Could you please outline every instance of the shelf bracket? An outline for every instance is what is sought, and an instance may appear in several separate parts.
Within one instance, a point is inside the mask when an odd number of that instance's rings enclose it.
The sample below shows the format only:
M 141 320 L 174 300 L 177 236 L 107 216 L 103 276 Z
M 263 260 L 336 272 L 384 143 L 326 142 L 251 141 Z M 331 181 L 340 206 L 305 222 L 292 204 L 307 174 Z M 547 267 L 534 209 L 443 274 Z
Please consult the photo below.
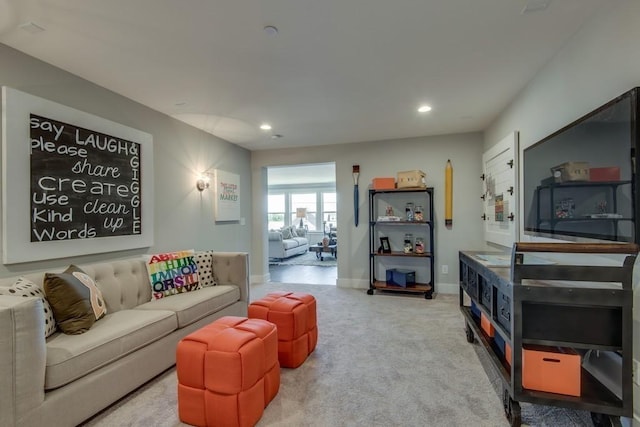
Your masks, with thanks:
M 507 165 L 511 168 L 513 168 L 514 162 L 513 158 L 512 161 L 511 159 L 508 163 L 507 161 Z
M 482 220 L 487 220 L 487 215 L 485 214 L 484 213 L 481 217 Z
M 485 178 L 485 174 L 483 174 L 480 176 L 481 180 L 483 180 L 484 182 Z
M 506 191 L 510 193 L 510 195 L 513 195 L 514 189 L 513 185 L 512 187 L 511 185 L 508 190 Z
M 510 221 L 514 221 L 514 214 L 512 213 L 507 217 Z

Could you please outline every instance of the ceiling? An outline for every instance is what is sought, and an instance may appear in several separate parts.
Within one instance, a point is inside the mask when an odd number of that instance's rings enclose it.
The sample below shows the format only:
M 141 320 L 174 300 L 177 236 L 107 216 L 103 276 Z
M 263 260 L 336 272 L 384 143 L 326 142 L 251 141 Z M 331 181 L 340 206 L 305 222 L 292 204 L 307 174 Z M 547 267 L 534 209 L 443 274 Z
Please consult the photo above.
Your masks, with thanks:
M 199 0 L 0 0 L 0 42 L 61 68 L 140 103 L 251 150 L 358 142 L 484 130 L 580 27 L 600 9 L 611 8 L 623 0 Z M 415 109 L 424 102 L 434 107 L 430 113 L 419 114 Z M 277 34 L 269 35 L 263 28 L 270 25 L 278 28 Z M 265 121 L 273 127 L 267 132 L 258 127 Z

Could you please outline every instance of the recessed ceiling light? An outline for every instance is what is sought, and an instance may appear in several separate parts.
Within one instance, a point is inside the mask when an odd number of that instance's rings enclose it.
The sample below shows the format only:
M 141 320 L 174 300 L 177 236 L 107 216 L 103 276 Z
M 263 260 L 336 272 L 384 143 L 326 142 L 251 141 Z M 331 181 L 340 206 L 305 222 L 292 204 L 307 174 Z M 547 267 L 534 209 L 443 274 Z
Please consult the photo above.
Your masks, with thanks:
M 428 105 L 422 105 L 418 108 L 418 112 L 422 113 L 431 111 L 432 109 L 432 107 Z
M 279 134 L 273 134 L 275 135 L 271 135 L 271 139 L 279 139 L 283 137 L 283 135 Z
M 270 26 L 265 26 L 263 29 L 266 34 L 270 36 L 273 36 L 278 34 L 278 30 L 277 27 L 269 25 Z
M 272 129 L 271 125 L 267 123 L 264 123 L 260 125 L 260 129 L 265 130 L 270 130 Z

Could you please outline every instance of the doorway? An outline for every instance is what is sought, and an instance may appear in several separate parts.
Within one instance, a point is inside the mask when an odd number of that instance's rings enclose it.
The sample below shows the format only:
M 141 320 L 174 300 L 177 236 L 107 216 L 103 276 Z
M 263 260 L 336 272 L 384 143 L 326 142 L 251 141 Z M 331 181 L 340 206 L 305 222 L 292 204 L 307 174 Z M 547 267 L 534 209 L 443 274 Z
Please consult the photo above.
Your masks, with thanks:
M 269 231 L 268 258 L 270 282 L 336 285 L 337 279 L 337 238 L 335 251 L 326 253 L 317 251 L 317 246 L 322 245 L 323 238 L 332 233 L 337 237 L 337 207 L 335 163 L 306 164 L 271 167 L 267 167 L 267 187 L 268 191 L 267 210 L 267 227 Z M 314 251 L 309 250 L 314 245 Z

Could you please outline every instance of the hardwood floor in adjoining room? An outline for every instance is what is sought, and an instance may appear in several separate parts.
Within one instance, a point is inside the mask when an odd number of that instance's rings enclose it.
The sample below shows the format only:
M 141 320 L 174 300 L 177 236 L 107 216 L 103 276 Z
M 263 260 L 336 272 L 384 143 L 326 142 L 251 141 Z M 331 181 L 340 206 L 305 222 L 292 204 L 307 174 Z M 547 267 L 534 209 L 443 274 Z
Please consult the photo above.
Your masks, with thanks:
M 336 285 L 337 275 L 337 267 L 310 266 L 296 265 L 269 265 L 270 282 L 309 284 L 330 285 Z

